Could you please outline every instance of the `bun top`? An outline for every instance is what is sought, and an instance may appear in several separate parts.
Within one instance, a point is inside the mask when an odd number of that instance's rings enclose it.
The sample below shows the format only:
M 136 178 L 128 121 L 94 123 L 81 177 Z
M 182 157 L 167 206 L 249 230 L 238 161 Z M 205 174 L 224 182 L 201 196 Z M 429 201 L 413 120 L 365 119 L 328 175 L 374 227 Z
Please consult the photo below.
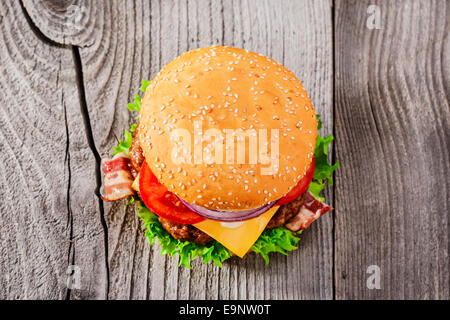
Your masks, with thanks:
M 148 165 L 162 184 L 185 201 L 214 210 L 242 210 L 255 208 L 279 199 L 290 191 L 305 174 L 312 160 L 317 136 L 317 119 L 312 103 L 301 83 L 292 72 L 270 58 L 245 50 L 231 47 L 215 46 L 193 50 L 183 54 L 164 67 L 152 81 L 143 98 L 140 114 L 138 138 Z

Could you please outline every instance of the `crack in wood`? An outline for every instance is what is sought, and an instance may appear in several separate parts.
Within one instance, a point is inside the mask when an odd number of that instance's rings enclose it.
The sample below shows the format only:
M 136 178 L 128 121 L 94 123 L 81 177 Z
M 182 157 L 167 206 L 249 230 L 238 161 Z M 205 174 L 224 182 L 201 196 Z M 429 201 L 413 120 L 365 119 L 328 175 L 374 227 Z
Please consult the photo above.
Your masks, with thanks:
M 77 84 L 80 101 L 81 112 L 83 117 L 88 144 L 96 160 L 96 182 L 97 184 L 95 192 L 98 198 L 100 213 L 100 219 L 104 232 L 104 245 L 105 257 L 106 279 L 106 299 L 108 299 L 109 293 L 110 280 L 109 273 L 108 248 L 108 227 L 105 218 L 103 201 L 100 197 L 100 188 L 102 183 L 101 178 L 101 157 L 95 145 L 92 128 L 89 115 L 84 84 L 82 63 L 78 46 L 72 46 L 72 50 L 75 67 Z
M 449 296 L 449 246 L 448 191 L 449 153 L 447 148 L 449 120 L 448 36 L 450 7 L 444 1 L 401 1 L 385 3 L 381 1 L 296 0 L 231 2 L 227 1 L 89 1 L 84 29 L 76 33 L 66 24 L 68 17 L 62 6 L 44 5 L 45 1 L 18 1 L 0 1 L 1 57 L 0 85 L 5 93 L 2 103 L 2 140 L 17 145 L 16 149 L 4 142 L 8 152 L 2 160 L 37 151 L 58 151 L 58 173 L 65 176 L 55 188 L 30 200 L 37 222 L 27 229 L 21 227 L 26 215 L 18 214 L 16 220 L 3 219 L 2 228 L 12 235 L 0 244 L 7 262 L 0 263 L 0 294 L 5 297 L 63 297 L 67 289 L 58 287 L 64 267 L 76 261 L 78 265 L 85 259 L 86 270 L 91 270 L 87 293 L 72 290 L 67 299 L 94 297 L 107 286 L 112 298 L 174 299 L 178 298 L 237 299 L 279 299 L 330 298 L 334 299 L 445 298 Z M 245 47 L 285 62 L 304 82 L 324 120 L 324 132 L 336 135 L 329 157 L 344 160 L 333 178 L 338 183 L 325 191 L 336 211 L 324 217 L 302 236 L 301 248 L 287 257 L 274 256 L 269 267 L 264 267 L 251 257 L 244 261 L 231 260 L 221 270 L 195 262 L 193 271 L 177 268 L 177 259 L 161 258 L 157 248 L 150 250 L 142 233 L 136 233 L 134 221 L 126 220 L 116 227 L 116 220 L 123 216 L 120 206 L 105 207 L 94 198 L 94 167 L 99 158 L 92 159 L 97 149 L 91 138 L 90 151 L 85 139 L 94 136 L 99 152 L 109 152 L 113 136 L 129 124 L 129 115 L 120 107 L 131 94 L 122 88 L 133 88 L 140 78 L 153 75 L 178 52 L 212 43 Z M 62 122 L 58 124 L 57 148 L 48 150 L 33 149 L 18 137 L 9 137 L 9 116 L 17 111 L 6 107 L 20 102 L 21 118 L 50 101 L 53 105 L 65 103 Z M 382 290 L 367 290 L 366 285 L 366 266 L 380 263 L 383 280 Z M 377 3 L 384 14 L 382 31 L 366 29 L 367 6 Z M 26 137 L 33 140 L 37 134 L 46 142 L 54 137 L 40 136 L 44 125 L 39 117 L 15 125 L 27 130 Z M 27 186 L 14 188 L 5 187 L 16 194 L 6 194 L 3 209 L 12 212 Z M 28 244 L 29 239 L 43 240 L 42 230 L 54 232 L 43 244 Z M 42 178 L 45 163 L 38 162 L 33 166 L 36 178 Z M 78 63 L 78 82 L 83 85 L 83 93 L 75 88 L 76 78 L 72 63 Z M 38 202 L 46 197 L 57 202 L 53 207 Z M 78 91 L 83 103 L 80 114 L 78 98 L 69 102 Z M 26 177 L 24 162 L 18 162 L 17 169 Z M 88 194 L 78 186 L 90 180 Z M 66 240 L 75 236 L 78 242 L 67 245 Z M 89 206 L 78 201 L 91 197 Z M 95 223 L 94 233 L 85 224 Z M 70 54 L 78 52 L 77 62 Z M 39 77 L 43 77 L 44 86 L 39 85 Z M 64 58 L 59 71 L 56 64 Z M 22 86 L 19 79 L 30 81 Z M 55 182 L 42 179 L 42 184 Z M 69 65 L 69 72 L 60 69 Z M 64 94 L 55 99 L 55 92 Z M 87 206 L 91 215 L 84 215 Z M 101 257 L 90 263 L 93 256 Z
M 68 180 L 67 193 L 66 195 L 67 199 L 66 204 L 67 202 L 67 225 L 69 229 L 69 238 L 68 261 L 68 265 L 74 265 L 75 261 L 75 247 L 73 244 L 73 216 L 70 203 L 71 197 L 70 198 L 71 191 L 70 193 L 71 188 L 72 176 L 70 158 L 70 139 L 68 123 L 67 118 L 67 108 L 64 102 L 64 94 L 62 94 L 61 99 L 61 104 L 63 105 L 64 115 L 64 119 L 66 131 L 66 140 L 65 161 L 67 165 L 68 175 Z M 71 293 L 71 289 L 67 287 L 66 296 L 65 300 L 70 300 Z
M 72 50 L 75 71 L 78 91 L 80 101 L 81 113 L 83 118 L 87 140 L 96 162 L 96 187 L 95 191 L 98 201 L 100 212 L 100 219 L 104 234 L 105 270 L 106 268 L 106 290 L 105 297 L 107 300 L 109 295 L 110 277 L 108 255 L 108 229 L 104 215 L 104 207 L 103 202 L 100 197 L 101 177 L 100 167 L 101 165 L 101 157 L 95 145 L 87 104 L 83 76 L 81 57 L 77 46 L 62 44 L 54 41 L 46 36 L 33 21 L 24 5 L 23 0 L 20 0 L 19 3 L 24 16 L 30 28 L 37 38 L 43 42 L 52 46 Z M 70 229 L 68 257 L 68 263 L 75 264 L 75 246 L 73 242 L 73 218 L 70 203 L 71 173 L 69 145 L 69 129 L 67 119 L 67 111 L 63 95 L 61 101 L 64 107 L 64 114 L 67 140 L 65 160 L 67 161 L 68 171 L 69 176 L 68 180 L 67 195 L 68 225 L 70 222 Z M 71 289 L 67 288 L 66 295 L 66 300 L 70 300 L 71 293 Z M 72 257 L 70 257 L 72 252 Z

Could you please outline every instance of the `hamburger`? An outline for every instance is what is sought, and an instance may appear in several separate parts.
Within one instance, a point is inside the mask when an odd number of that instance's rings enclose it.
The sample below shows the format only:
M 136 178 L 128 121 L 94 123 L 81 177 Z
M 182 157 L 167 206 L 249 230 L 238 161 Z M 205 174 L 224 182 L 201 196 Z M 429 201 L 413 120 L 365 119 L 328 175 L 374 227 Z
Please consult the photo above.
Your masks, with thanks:
M 139 118 L 114 149 L 113 157 L 103 160 L 103 186 L 101 191 L 102 199 L 112 201 L 128 198 L 127 206 L 136 202 L 150 245 L 158 239 L 163 254 L 180 255 L 180 265 L 190 267 L 190 261 L 199 255 L 206 264 L 211 261 L 219 267 L 227 259 L 235 255 L 242 258 L 250 252 L 260 254 L 268 264 L 270 251 L 284 254 L 297 248 L 300 232 L 332 208 L 324 203 L 319 194 L 327 183 L 332 184 L 332 174 L 339 164 L 331 165 L 328 161 L 328 148 L 333 136 L 324 138 L 318 133 L 321 123 L 309 96 L 296 76 L 282 65 L 267 57 L 244 49 L 220 46 L 214 46 L 189 51 L 176 58 L 162 69 L 152 81 L 143 81 L 141 89 L 145 96 L 136 95 L 133 103 L 128 104 L 128 110 L 139 112 Z

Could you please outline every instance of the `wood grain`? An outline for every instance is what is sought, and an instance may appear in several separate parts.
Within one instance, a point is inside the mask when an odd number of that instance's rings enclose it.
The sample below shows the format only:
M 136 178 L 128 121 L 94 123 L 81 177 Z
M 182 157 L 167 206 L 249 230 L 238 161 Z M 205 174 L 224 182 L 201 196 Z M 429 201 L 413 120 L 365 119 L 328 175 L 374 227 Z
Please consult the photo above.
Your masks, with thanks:
M 18 0 L 0 1 L 0 193 L 0 298 L 117 299 L 450 299 L 450 237 L 449 201 L 450 147 L 450 42 L 449 38 L 450 6 L 446 0 L 358 0 L 150 0 L 123 1 L 69 0 L 23 0 L 23 8 Z M 161 256 L 159 246 L 150 247 L 144 236 L 142 225 L 133 208 L 123 211 L 124 202 L 101 203 L 96 196 L 99 156 L 109 156 L 116 141 L 137 117 L 125 108 L 137 92 L 142 78 L 150 79 L 166 64 L 184 51 L 214 44 L 242 47 L 270 56 L 292 69 L 303 82 L 324 122 L 323 134 L 335 133 L 335 153 L 330 156 L 341 162 L 334 188 L 326 191 L 326 198 L 336 209 L 334 213 L 323 217 L 303 234 L 299 250 L 287 256 L 272 255 L 269 267 L 253 254 L 242 260 L 233 258 L 220 269 L 194 260 L 192 270 L 177 267 L 178 259 Z M 81 289 L 68 290 L 66 270 L 73 263 L 81 268 Z M 368 5 L 377 4 L 381 10 L 381 30 L 366 28 Z M 381 290 L 369 290 L 366 285 L 369 265 L 378 265 L 381 270 Z
M 449 248 L 449 191 L 448 177 L 450 173 L 449 143 L 450 127 L 449 91 L 450 85 L 450 41 L 449 37 L 450 7 L 448 1 L 337 1 L 335 10 L 336 82 L 336 157 L 343 163 L 336 174 L 335 202 L 336 206 L 336 299 L 449 299 Z M 381 8 L 382 30 L 366 28 L 367 9 L 370 4 L 376 4 Z M 368 265 L 378 265 L 381 270 L 381 290 L 369 290 L 366 286 Z
M 44 29 L 43 33 L 57 42 L 79 46 L 83 67 L 87 103 L 96 147 L 102 155 L 109 155 L 116 140 L 136 117 L 124 107 L 136 92 L 142 78 L 150 79 L 166 64 L 183 52 L 194 48 L 215 44 L 238 46 L 271 56 L 293 70 L 303 81 L 326 124 L 325 131 L 332 132 L 332 78 L 331 7 L 328 1 L 117 1 L 76 1 L 88 18 L 82 32 L 74 33 L 63 17 L 68 7 L 49 2 L 44 7 L 40 1 L 26 1 L 26 7 L 38 27 Z M 332 222 L 330 214 L 304 233 L 300 249 L 287 257 L 273 255 L 270 267 L 265 267 L 262 260 L 252 255 L 241 261 L 234 259 L 220 270 L 195 260 L 192 270 L 177 267 L 178 259 L 160 257 L 158 245 L 150 249 L 144 238 L 139 219 L 130 209 L 126 214 L 122 210 L 123 203 L 105 206 L 105 215 L 108 225 L 109 270 L 110 274 L 110 298 L 174 299 L 179 298 L 226 299 L 235 298 L 239 299 L 272 298 L 277 299 L 332 298 L 331 260 L 332 240 L 331 234 Z
M 323 111 L 325 119 L 331 120 L 331 52 L 330 39 L 331 13 L 327 2 L 309 4 L 304 11 L 304 19 L 298 19 L 297 15 L 282 15 L 286 12 L 299 12 L 307 2 L 285 2 L 281 7 L 279 3 L 255 1 L 248 2 L 164 1 L 152 1 L 150 7 L 137 2 L 131 7 L 119 7 L 116 3 L 111 15 L 105 18 L 105 23 L 111 23 L 111 34 L 119 35 L 114 46 L 108 46 L 104 53 L 87 47 L 81 51 L 87 65 L 104 65 L 116 61 L 112 67 L 118 73 L 108 71 L 103 68 L 86 68 L 87 79 L 93 79 L 87 86 L 91 88 L 88 100 L 110 108 L 116 108 L 117 123 L 107 123 L 108 129 L 120 136 L 124 127 L 123 121 L 129 121 L 123 98 L 131 98 L 140 82 L 140 78 L 151 78 L 166 64 L 183 52 L 197 47 L 218 44 L 238 46 L 266 54 L 284 63 L 295 71 L 305 82 L 306 87 L 316 94 L 313 98 Z M 122 244 L 109 252 L 111 260 L 125 251 L 135 262 L 128 267 L 121 265 L 119 270 L 110 265 L 113 298 L 131 294 L 126 289 L 130 280 L 113 282 L 117 278 L 130 273 L 130 268 L 140 267 L 131 274 L 142 277 L 148 272 L 147 282 L 134 282 L 133 294 L 137 297 L 156 299 L 202 299 L 231 298 L 244 299 L 265 298 L 286 299 L 309 298 L 331 298 L 331 217 L 327 218 L 304 235 L 301 249 L 288 257 L 274 256 L 269 267 L 265 268 L 261 259 L 250 255 L 244 262 L 235 259 L 221 270 L 195 260 L 192 270 L 177 267 L 177 259 L 160 257 L 158 247 L 154 247 L 149 255 L 141 233 L 135 235 L 137 243 L 126 240 L 130 232 L 136 234 L 135 227 L 139 225 L 136 221 L 130 231 L 121 233 L 117 240 Z M 106 144 L 102 152 L 109 153 L 114 142 L 111 136 L 102 138 L 105 122 L 94 117 L 98 132 L 99 145 Z M 105 97 L 105 89 L 97 85 L 100 80 L 106 82 L 111 91 L 127 90 L 129 94 L 120 94 L 116 97 Z M 318 59 L 302 59 L 309 50 L 321 50 Z M 314 26 L 310 19 L 328 14 L 329 20 L 324 19 L 322 25 Z M 95 43 L 112 42 L 105 35 Z M 307 43 L 303 48 L 304 52 L 289 49 L 301 47 L 302 43 Z M 110 238 L 119 232 L 110 227 Z M 150 271 L 145 270 L 147 258 L 151 267 Z M 314 74 L 313 69 L 323 67 L 320 73 Z M 110 210 L 110 216 L 118 215 L 117 210 Z M 292 35 L 302 29 L 304 33 Z M 316 42 L 307 37 L 317 37 Z M 103 59 L 102 63 L 92 61 Z M 307 45 L 315 42 L 315 47 Z M 316 259 L 307 259 L 313 255 Z
M 76 84 L 72 53 L 70 49 L 52 44 L 31 28 L 18 1 L 1 1 L 0 6 L 0 162 L 0 191 L 2 195 L 0 203 L 0 299 L 64 299 L 68 294 L 66 271 L 69 265 L 78 265 L 81 273 L 81 284 L 80 295 L 86 298 L 101 298 L 106 296 L 106 286 L 104 274 L 103 235 L 98 218 L 98 201 L 94 195 L 95 183 L 93 176 L 95 162 L 87 144 Z
M 98 31 L 102 21 L 97 19 L 101 17 L 101 12 L 93 11 L 98 7 L 91 5 L 97 1 L 95 0 L 22 0 L 25 7 L 34 24 L 42 33 L 46 37 L 57 43 L 69 46 L 74 46 L 83 47 L 92 45 L 96 37 L 91 35 Z

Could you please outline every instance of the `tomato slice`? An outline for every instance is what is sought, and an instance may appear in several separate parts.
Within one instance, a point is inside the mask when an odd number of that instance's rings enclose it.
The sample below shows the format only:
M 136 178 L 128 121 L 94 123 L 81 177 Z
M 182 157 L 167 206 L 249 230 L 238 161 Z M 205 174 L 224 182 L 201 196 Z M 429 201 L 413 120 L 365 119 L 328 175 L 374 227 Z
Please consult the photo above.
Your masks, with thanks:
M 298 183 L 290 192 L 280 199 L 278 201 L 276 205 L 282 205 L 290 202 L 296 199 L 305 192 L 308 188 L 310 183 L 311 183 L 313 176 L 315 167 L 315 163 L 314 158 L 313 159 L 310 166 L 305 175 Z
M 175 223 L 186 224 L 194 224 L 205 220 L 205 218 L 190 210 L 171 192 L 167 190 L 167 188 L 159 182 L 145 161 L 140 172 L 139 185 L 139 189 L 142 200 L 145 204 L 152 212 L 161 217 Z

